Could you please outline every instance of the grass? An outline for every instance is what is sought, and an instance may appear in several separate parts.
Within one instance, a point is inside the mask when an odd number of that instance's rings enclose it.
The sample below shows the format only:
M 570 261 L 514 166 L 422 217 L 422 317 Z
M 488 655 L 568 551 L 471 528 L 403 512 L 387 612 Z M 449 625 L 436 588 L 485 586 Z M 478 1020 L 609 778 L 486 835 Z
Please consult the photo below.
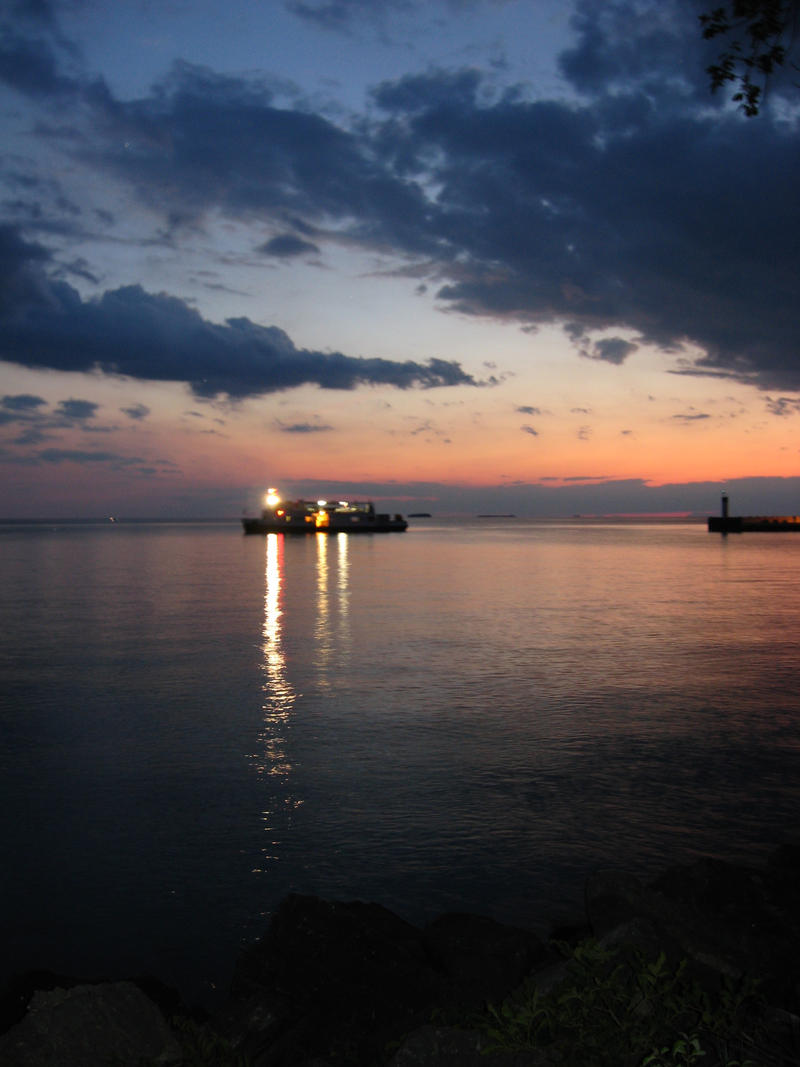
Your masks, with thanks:
M 765 1067 L 783 1062 L 765 1051 L 758 1019 L 761 1005 L 756 981 L 735 982 L 724 980 L 712 994 L 692 976 L 686 959 L 671 967 L 663 952 L 651 960 L 633 946 L 606 948 L 590 939 L 573 948 L 559 946 L 567 959 L 566 977 L 544 992 L 531 979 L 499 1006 L 489 1006 L 480 1026 L 489 1041 L 488 1051 L 528 1051 L 550 1047 L 565 1065 L 601 1067 Z

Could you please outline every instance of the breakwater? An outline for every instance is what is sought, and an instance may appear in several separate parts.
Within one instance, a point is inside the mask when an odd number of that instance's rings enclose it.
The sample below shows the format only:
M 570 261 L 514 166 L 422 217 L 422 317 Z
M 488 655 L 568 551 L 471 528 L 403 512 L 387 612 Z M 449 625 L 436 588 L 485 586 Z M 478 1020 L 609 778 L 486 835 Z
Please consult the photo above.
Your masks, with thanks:
M 239 961 L 226 1006 L 205 1020 L 180 1008 L 156 982 L 71 982 L 62 978 L 24 990 L 18 982 L 11 1005 L 6 994 L 3 1009 L 16 1008 L 18 1019 L 0 1039 L 0 1063 L 22 1067 L 133 1067 L 141 1062 L 247 1064 L 253 1067 L 329 1067 L 346 1062 L 371 1067 L 510 1067 L 532 1067 L 565 1062 L 614 1065 L 643 1062 L 653 1048 L 667 1050 L 683 1040 L 698 1056 L 719 1054 L 773 1067 L 800 1063 L 800 846 L 779 847 L 760 868 L 739 866 L 708 858 L 668 870 L 649 885 L 620 871 L 598 871 L 587 878 L 585 916 L 550 939 L 476 915 L 447 914 L 420 929 L 375 903 L 329 901 L 293 894 L 279 906 L 265 934 Z M 525 1011 L 535 1003 L 539 1027 L 524 1027 Z M 613 1026 L 603 1030 L 603 1022 L 609 1002 L 614 1006 Z
M 713 516 L 708 518 L 708 532 L 728 533 L 800 531 L 800 516 Z
M 719 533 L 768 532 L 800 531 L 800 516 L 796 515 L 762 516 L 733 516 L 729 514 L 729 497 L 724 492 L 721 499 L 721 515 L 708 517 L 708 531 Z

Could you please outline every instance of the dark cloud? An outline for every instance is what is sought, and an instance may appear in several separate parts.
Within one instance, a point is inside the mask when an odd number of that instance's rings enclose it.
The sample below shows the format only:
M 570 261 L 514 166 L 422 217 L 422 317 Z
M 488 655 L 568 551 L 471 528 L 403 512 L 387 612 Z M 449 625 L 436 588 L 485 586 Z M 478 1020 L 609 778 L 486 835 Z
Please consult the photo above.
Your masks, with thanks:
M 452 76 L 445 77 L 439 96 L 429 76 L 414 101 L 408 87 L 378 94 L 396 109 L 389 126 L 395 138 L 394 155 L 420 163 L 435 158 L 434 175 L 440 186 L 438 224 L 462 250 L 457 275 L 440 289 L 438 298 L 468 314 L 572 323 L 573 334 L 626 325 L 640 332 L 642 340 L 675 350 L 688 340 L 706 350 L 698 368 L 761 384 L 800 388 L 797 352 L 800 333 L 790 294 L 798 265 L 793 237 L 800 225 L 800 205 L 794 191 L 800 165 L 800 139 L 790 130 L 768 122 L 744 126 L 738 117 L 690 110 L 664 106 L 643 92 L 578 106 L 550 102 L 500 102 L 482 106 L 463 95 L 454 103 Z M 617 359 L 624 349 L 606 342 L 594 348 L 595 358 Z
M 56 414 L 70 420 L 84 420 L 93 418 L 95 415 L 99 406 L 98 404 L 87 400 L 71 398 L 59 402 Z
M 529 425 L 523 425 L 521 428 L 522 432 L 526 433 L 533 436 L 539 436 L 539 431 Z
M 14 439 L 14 443 L 21 445 L 37 444 L 44 440 L 52 439 L 58 431 L 79 429 L 83 434 L 114 433 L 115 427 L 99 425 L 95 421 L 100 405 L 92 401 L 73 397 L 59 401 L 52 409 L 43 398 L 29 394 L 0 397 L 0 426 L 16 424 L 22 429 Z
M 83 162 L 113 175 L 162 218 L 169 235 L 214 213 L 302 233 L 318 249 L 321 235 L 423 262 L 442 306 L 470 315 L 512 320 L 527 328 L 559 321 L 590 357 L 619 364 L 631 350 L 618 338 L 590 339 L 610 329 L 631 329 L 638 339 L 676 353 L 691 343 L 702 355 L 687 357 L 682 372 L 723 376 L 777 391 L 800 391 L 800 325 L 796 316 L 797 256 L 795 235 L 800 231 L 800 136 L 772 110 L 749 124 L 707 91 L 704 48 L 696 17 L 699 4 L 658 0 L 580 0 L 574 17 L 575 43 L 560 61 L 578 99 L 532 100 L 520 86 L 498 96 L 477 71 L 437 71 L 384 84 L 373 93 L 377 111 L 346 129 L 304 107 L 280 106 L 278 92 L 266 82 L 226 76 L 183 63 L 138 101 L 117 101 L 103 83 L 82 74 L 63 47 L 10 25 L 3 40 L 0 74 L 19 94 L 60 107 L 59 124 L 38 125 L 37 134 L 71 147 Z M 95 366 L 141 377 L 188 381 L 199 395 L 249 395 L 312 381 L 329 388 L 351 388 L 361 380 L 430 385 L 471 381 L 459 370 L 298 351 L 284 333 L 241 319 L 214 327 L 181 303 L 130 286 L 85 303 L 69 287 L 50 282 L 38 324 L 25 314 L 26 286 L 41 286 L 48 265 L 40 249 L 39 271 L 18 273 L 0 308 L 13 309 L 10 333 L 2 321 L 8 356 L 33 365 Z M 294 0 L 290 8 L 303 17 L 340 24 L 367 15 L 367 0 Z M 264 254 L 294 255 L 300 238 L 278 236 Z
M 51 27 L 55 25 L 55 18 L 52 3 L 48 0 L 6 0 L 5 9 L 10 19 L 16 22 L 27 21 L 44 26 Z
M 349 29 L 353 23 L 373 14 L 376 9 L 380 10 L 381 4 L 375 4 L 370 0 L 286 0 L 285 6 L 292 13 L 325 29 L 339 31 Z
M 437 244 L 418 225 L 425 211 L 425 196 L 416 184 L 397 178 L 376 159 L 369 140 L 304 109 L 278 107 L 267 84 L 219 76 L 203 68 L 179 62 L 148 98 L 123 105 L 95 92 L 85 98 L 105 135 L 81 155 L 95 166 L 108 169 L 132 185 L 140 199 L 154 210 L 167 212 L 172 227 L 191 225 L 209 211 L 218 210 L 240 219 L 296 216 L 305 220 L 349 219 L 350 236 L 362 241 L 387 243 L 418 251 L 433 250 Z
M 140 421 L 146 418 L 150 413 L 150 409 L 144 404 L 138 403 L 128 407 L 120 408 L 120 411 L 134 421 Z
M 541 409 L 531 406 L 527 405 L 523 405 L 516 408 L 515 410 L 520 413 L 532 415 L 542 415 Z
M 296 434 L 305 434 L 321 432 L 330 432 L 333 428 L 333 426 L 315 423 L 294 423 L 286 425 L 280 425 L 280 430 L 285 433 Z
M 681 413 L 675 414 L 671 417 L 676 420 L 686 422 L 702 421 L 711 418 L 711 415 L 707 413 L 697 413 L 691 412 L 689 413 Z
M 72 96 L 77 88 L 74 81 L 60 73 L 60 61 L 49 46 L 41 40 L 35 41 L 15 33 L 6 26 L 0 36 L 0 70 L 3 82 L 11 88 L 32 97 Z
M 775 398 L 769 397 L 765 400 L 768 411 L 772 414 L 782 417 L 800 413 L 800 399 L 796 398 L 790 398 L 781 396 Z
M 14 437 L 12 443 L 17 446 L 27 447 L 40 444 L 54 436 L 37 426 L 29 426 L 24 429 Z M 0 426 L 3 421 L 2 416 L 0 416 Z
M 630 354 L 638 349 L 638 345 L 620 338 L 602 338 L 590 345 L 582 346 L 580 350 L 584 357 L 617 365 L 621 365 Z
M 0 234 L 0 257 L 6 249 L 4 276 L 17 299 L 4 301 L 0 292 L 0 334 L 0 359 L 28 366 L 79 372 L 100 371 L 144 380 L 188 382 L 196 396 L 241 398 L 285 390 L 311 383 L 327 389 L 353 389 L 360 385 L 390 385 L 401 389 L 479 384 L 456 363 L 434 358 L 422 364 L 298 349 L 285 332 L 275 327 L 262 327 L 245 318 L 229 319 L 224 325 L 212 324 L 178 298 L 147 293 L 137 285 L 106 292 L 95 300 L 85 300 L 65 282 L 49 282 L 38 267 L 44 256 L 14 235 Z M 68 401 L 61 404 L 62 413 L 75 418 L 90 417 L 88 401 Z
M 82 464 L 106 463 L 118 466 L 129 466 L 144 463 L 141 458 L 132 457 L 110 452 L 94 451 L 71 449 L 50 448 L 41 450 L 33 456 L 33 460 L 40 463 L 59 464 L 64 462 Z
M 89 282 L 93 285 L 98 285 L 100 280 L 98 276 L 90 270 L 84 258 L 80 258 L 64 265 L 60 273 L 77 277 Z
M 382 27 L 392 14 L 409 14 L 424 6 L 424 0 L 285 0 L 285 7 L 293 14 L 326 30 L 349 33 L 365 24 Z M 451 0 L 452 6 L 470 6 L 473 0 Z
M 430 4 L 425 0 L 284 0 L 285 6 L 291 13 L 326 30 L 338 32 L 350 33 L 367 25 L 383 29 L 393 15 L 410 15 L 417 11 L 430 11 Z M 446 4 L 457 12 L 487 3 L 492 4 L 498 0 L 445 0 Z
M 45 429 L 52 425 L 53 419 L 46 413 L 47 403 L 44 398 L 29 394 L 4 395 L 0 400 L 0 427 L 15 425 L 24 427 L 15 439 L 15 443 L 25 444 L 45 439 Z
M 289 258 L 301 255 L 316 254 L 320 251 L 317 245 L 302 239 L 293 234 L 283 234 L 270 239 L 256 250 L 266 255 L 284 258 Z
M 50 253 L 41 246 L 24 240 L 16 227 L 0 224 L 0 316 L 14 316 L 20 308 L 46 300 L 49 283 L 41 267 L 51 259 Z
M 393 83 L 383 83 L 373 91 L 373 100 L 383 110 L 400 114 L 429 114 L 433 105 L 436 109 L 449 108 L 453 110 L 455 118 L 460 109 L 474 107 L 482 81 L 481 73 L 474 69 L 456 71 L 436 71 L 423 75 L 408 75 Z
M 671 99 L 680 107 L 688 93 L 707 104 L 708 80 L 705 71 L 713 53 L 711 46 L 702 39 L 696 13 L 691 2 L 680 5 L 642 0 L 605 0 L 601 5 L 594 0 L 578 0 L 570 22 L 577 35 L 577 43 L 561 54 L 558 65 L 574 87 L 589 96 L 620 92 L 629 97 L 633 86 L 640 94 L 648 93 L 662 101 L 665 80 L 673 90 L 666 102 Z M 699 11 L 706 9 L 705 0 L 693 5 Z
M 35 411 L 47 403 L 42 397 L 29 394 L 18 394 L 16 395 L 7 395 L 0 398 L 0 406 L 7 411 L 14 412 L 28 412 Z

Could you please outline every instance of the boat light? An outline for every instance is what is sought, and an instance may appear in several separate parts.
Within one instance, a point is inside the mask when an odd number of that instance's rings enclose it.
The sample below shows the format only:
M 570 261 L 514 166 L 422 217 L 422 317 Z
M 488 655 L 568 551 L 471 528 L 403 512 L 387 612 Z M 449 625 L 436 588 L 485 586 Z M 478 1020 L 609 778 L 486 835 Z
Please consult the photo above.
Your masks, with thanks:
M 277 489 L 273 488 L 269 488 L 265 500 L 265 505 L 269 507 L 274 507 L 281 502 L 280 497 L 278 494 Z
M 322 499 L 317 501 L 317 506 L 322 507 L 326 506 L 327 502 L 326 500 Z

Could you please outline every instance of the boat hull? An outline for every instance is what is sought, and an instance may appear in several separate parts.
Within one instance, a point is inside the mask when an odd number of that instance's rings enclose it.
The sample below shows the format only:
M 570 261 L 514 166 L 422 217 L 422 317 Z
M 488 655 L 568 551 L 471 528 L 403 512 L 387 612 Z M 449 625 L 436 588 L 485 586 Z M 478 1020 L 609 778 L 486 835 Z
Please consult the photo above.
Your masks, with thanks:
M 402 532 L 407 529 L 408 523 L 403 519 L 382 518 L 378 516 L 371 520 L 365 518 L 347 522 L 333 523 L 321 526 L 303 521 L 299 522 L 281 521 L 259 518 L 242 518 L 243 530 L 245 534 L 287 533 L 294 534 L 328 533 L 332 534 L 345 533 L 349 534 Z

